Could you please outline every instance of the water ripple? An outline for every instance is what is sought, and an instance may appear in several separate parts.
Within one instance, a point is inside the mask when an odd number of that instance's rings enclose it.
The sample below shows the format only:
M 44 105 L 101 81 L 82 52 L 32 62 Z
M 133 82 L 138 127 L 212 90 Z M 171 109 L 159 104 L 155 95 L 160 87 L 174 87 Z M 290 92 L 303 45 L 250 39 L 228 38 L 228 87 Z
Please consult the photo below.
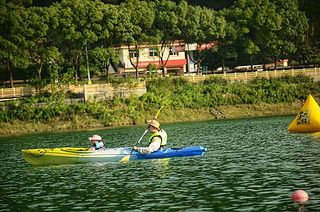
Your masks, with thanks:
M 88 144 L 87 138 L 93 134 L 98 134 L 105 138 L 105 142 L 109 147 L 130 146 L 140 137 L 145 127 L 127 127 L 93 131 L 55 133 L 51 134 L 37 134 L 10 138 L 10 142 L 6 139 L 0 138 L 0 166 L 1 170 L 0 177 L 1 194 L 0 205 L 0 211 L 137 211 L 298 211 L 300 206 L 310 211 L 320 211 L 319 172 L 320 168 L 319 147 L 320 143 L 317 135 L 297 134 L 287 133 L 285 129 L 293 117 L 277 117 L 199 122 L 172 124 L 162 124 L 169 136 L 169 144 L 173 147 L 201 145 L 209 149 L 203 156 L 176 158 L 157 160 L 134 161 L 127 163 L 107 163 L 49 166 L 30 166 L 22 159 L 20 150 L 26 148 L 65 147 L 65 141 L 69 141 L 68 146 L 82 147 Z M 307 190 L 311 200 L 304 204 L 292 203 L 291 194 L 298 189 Z M 147 143 L 146 137 L 141 146 Z

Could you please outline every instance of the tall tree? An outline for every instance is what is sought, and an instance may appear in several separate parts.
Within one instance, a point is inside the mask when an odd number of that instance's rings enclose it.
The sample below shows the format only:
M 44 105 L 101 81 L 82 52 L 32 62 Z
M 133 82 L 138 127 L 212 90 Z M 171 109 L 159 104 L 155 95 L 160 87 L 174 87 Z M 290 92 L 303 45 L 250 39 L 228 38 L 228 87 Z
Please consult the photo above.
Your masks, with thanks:
M 28 19 L 26 20 L 29 26 L 30 30 L 28 34 L 29 45 L 28 50 L 29 50 L 30 58 L 35 65 L 37 72 L 39 81 L 41 79 L 41 75 L 42 69 L 44 64 L 48 64 L 53 61 L 58 57 L 59 53 L 56 47 L 50 45 L 50 41 L 48 39 L 47 33 L 49 29 L 49 25 L 48 24 L 51 17 L 49 8 L 31 7 L 27 9 L 28 13 Z
M 266 41 L 273 37 L 276 31 L 280 30 L 282 21 L 283 20 L 280 14 L 277 13 L 276 9 L 276 5 L 271 2 L 263 0 L 240 0 L 235 2 L 230 11 L 228 15 L 229 20 L 234 22 L 238 33 L 238 37 L 237 42 L 242 44 L 245 52 L 249 55 L 251 67 L 252 68 L 253 61 L 253 57 L 259 52 L 261 48 L 265 49 Z
M 144 45 L 145 47 L 146 42 L 150 42 L 152 40 L 150 36 L 149 32 L 153 24 L 155 18 L 155 14 L 152 7 L 148 6 L 147 2 L 136 0 L 129 0 L 120 6 L 126 7 L 130 11 L 132 27 L 128 32 L 130 36 L 123 40 L 127 45 L 129 49 L 129 57 L 131 65 L 135 68 L 136 72 L 136 79 L 139 80 L 139 62 L 141 51 Z
M 76 83 L 77 83 L 79 74 L 80 65 L 79 61 L 81 56 L 84 56 L 85 48 L 98 40 L 98 36 L 96 34 L 96 30 L 101 30 L 101 27 L 98 23 L 103 17 L 102 9 L 103 3 L 99 1 L 92 1 L 86 0 L 82 1 L 74 0 L 66 1 L 68 0 L 64 0 L 59 4 L 57 3 L 53 5 L 57 8 L 58 14 L 58 22 L 59 24 L 57 28 L 56 38 L 59 45 L 59 49 L 61 53 L 66 57 L 69 62 L 70 68 L 74 72 L 75 76 Z
M 127 37 L 127 32 L 131 25 L 130 16 L 127 11 L 117 5 L 112 5 L 108 4 L 106 5 L 102 5 L 102 11 L 103 15 L 102 19 L 98 22 L 101 28 L 95 31 L 98 37 L 98 42 L 96 42 L 92 50 L 89 51 L 89 58 L 96 68 L 97 73 L 101 72 L 101 70 L 104 70 L 107 82 L 109 82 L 109 67 L 111 63 L 117 64 L 119 63 L 119 59 L 113 46 L 115 44 L 120 44 L 122 38 Z
M 320 63 L 320 12 L 319 14 L 320 8 L 320 1 L 318 0 L 299 0 L 300 9 L 304 12 L 309 20 L 308 22 L 309 26 L 308 37 L 307 35 L 306 41 L 304 45 L 300 45 L 299 44 L 297 53 L 301 60 L 306 61 L 309 63 Z
M 225 33 L 226 22 L 223 16 L 216 12 L 210 9 L 202 8 L 198 6 L 194 7 L 195 6 L 189 6 L 187 10 L 188 11 L 185 20 L 186 20 L 185 25 L 182 29 L 182 37 L 187 44 L 196 43 L 197 47 L 193 54 L 190 58 L 197 64 L 197 75 L 201 74 L 200 73 L 201 63 L 205 58 L 207 54 L 208 55 L 207 51 L 215 51 L 216 49 L 212 43 L 216 43 L 219 39 L 225 37 Z M 188 54 L 190 55 L 190 51 L 187 49 Z M 205 44 L 211 43 L 211 45 L 207 45 Z
M 155 15 L 155 19 L 154 23 L 152 27 L 152 34 L 155 38 L 153 42 L 154 44 L 154 48 L 157 49 L 157 53 L 159 58 L 159 65 L 162 71 L 164 77 L 166 73 L 166 65 L 170 57 L 169 50 L 170 48 L 171 50 L 175 40 L 179 38 L 181 32 L 178 26 L 179 22 L 179 10 L 177 6 L 174 2 L 163 0 L 156 0 L 154 5 Z
M 284 59 L 289 57 L 291 53 L 292 54 L 296 53 L 298 46 L 303 42 L 304 42 L 306 37 L 309 26 L 308 25 L 308 20 L 303 12 L 299 11 L 299 6 L 297 0 L 285 1 L 287 0 L 275 0 L 274 3 L 276 7 L 276 13 L 280 15 L 282 20 L 281 24 L 280 29 L 272 32 L 272 36 L 268 37 L 266 44 L 267 47 L 274 59 L 275 65 L 275 69 L 277 69 L 277 63 L 280 58 Z
M 251 71 L 253 71 L 253 59 L 254 55 L 258 54 L 259 51 L 260 53 L 260 48 L 249 38 L 247 38 L 244 44 L 245 50 L 244 50 L 247 55 L 248 53 L 250 61 Z
M 0 3 L 0 14 L 1 12 L 0 21 L 0 56 L 1 66 L 2 72 L 8 72 L 10 81 L 10 86 L 13 87 L 13 73 L 15 69 L 26 68 L 29 64 L 29 60 L 28 53 L 27 49 L 29 44 L 28 43 L 27 35 L 29 31 L 28 26 L 25 20 L 29 19 L 25 7 L 17 5 L 11 2 L 7 3 Z
M 223 29 L 223 36 L 220 36 L 217 40 L 216 53 L 220 59 L 222 67 L 222 71 L 225 72 L 225 65 L 228 59 L 229 60 L 237 57 L 238 53 L 235 48 L 236 40 L 243 33 L 242 29 L 238 29 L 235 24 L 235 22 L 231 19 L 230 21 L 230 13 L 232 13 L 231 9 L 224 9 L 218 12 L 220 16 L 226 17 L 226 24 L 224 28 Z

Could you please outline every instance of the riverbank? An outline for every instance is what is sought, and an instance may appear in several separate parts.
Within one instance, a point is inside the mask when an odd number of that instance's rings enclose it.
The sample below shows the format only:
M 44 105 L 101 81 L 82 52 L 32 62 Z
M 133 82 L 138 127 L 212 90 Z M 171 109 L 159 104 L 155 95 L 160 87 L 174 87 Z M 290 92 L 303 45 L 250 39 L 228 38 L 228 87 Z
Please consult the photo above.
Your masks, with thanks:
M 141 96 L 133 95 L 127 98 L 115 98 L 106 101 L 97 99 L 83 103 L 74 103 L 70 104 L 63 101 L 66 97 L 53 93 L 46 96 L 32 97 L 19 101 L 8 102 L 0 104 L 0 135 L 14 135 L 24 133 L 47 132 L 54 131 L 71 130 L 94 129 L 112 126 L 145 125 L 146 121 L 152 119 L 160 107 L 166 105 L 157 119 L 162 123 L 196 121 L 205 120 L 247 118 L 252 117 L 294 115 L 298 113 L 308 94 L 312 94 L 316 101 L 319 101 L 320 82 L 314 82 L 311 77 L 300 75 L 295 77 L 289 76 L 268 79 L 262 78 L 257 78 L 249 82 L 231 81 L 215 78 L 210 78 L 198 83 L 192 83 L 184 78 L 156 78 L 146 83 L 147 93 Z
M 191 121 L 200 121 L 222 119 L 229 119 L 246 118 L 270 116 L 289 115 L 296 115 L 304 102 L 296 101 L 291 103 L 265 104 L 267 103 L 257 104 L 244 104 L 232 106 L 221 106 L 214 109 L 210 108 L 193 109 L 187 108 L 176 110 L 165 108 L 163 109 L 157 119 L 162 123 L 184 122 Z M 12 123 L 0 123 L 0 135 L 6 136 L 24 134 L 30 133 L 47 132 L 71 130 L 90 129 L 102 128 L 107 127 L 100 120 L 87 116 L 76 115 L 72 119 L 67 121 L 60 118 L 61 117 L 53 119 L 49 122 L 31 122 L 16 120 Z M 151 110 L 149 111 L 145 111 L 141 113 L 141 118 L 135 123 L 128 121 L 123 117 L 121 122 L 116 122 L 111 126 L 144 125 L 146 120 L 152 119 L 157 111 L 155 110 Z

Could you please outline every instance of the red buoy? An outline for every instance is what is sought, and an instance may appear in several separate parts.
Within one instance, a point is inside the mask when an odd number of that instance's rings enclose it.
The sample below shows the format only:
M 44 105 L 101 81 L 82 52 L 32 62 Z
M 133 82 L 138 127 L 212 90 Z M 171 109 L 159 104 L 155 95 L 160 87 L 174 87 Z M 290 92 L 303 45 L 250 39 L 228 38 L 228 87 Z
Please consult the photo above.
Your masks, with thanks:
M 308 201 L 309 196 L 308 195 L 305 191 L 301 190 L 299 190 L 295 191 L 292 195 L 292 200 L 295 202 L 304 202 Z

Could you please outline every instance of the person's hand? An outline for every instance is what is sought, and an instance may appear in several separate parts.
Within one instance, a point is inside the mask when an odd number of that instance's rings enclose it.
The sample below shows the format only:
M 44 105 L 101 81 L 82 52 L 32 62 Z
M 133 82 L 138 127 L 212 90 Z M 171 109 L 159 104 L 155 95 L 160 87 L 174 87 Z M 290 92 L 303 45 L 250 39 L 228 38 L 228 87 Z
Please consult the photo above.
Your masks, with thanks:
M 135 146 L 134 146 L 130 149 L 137 150 L 139 148 Z

